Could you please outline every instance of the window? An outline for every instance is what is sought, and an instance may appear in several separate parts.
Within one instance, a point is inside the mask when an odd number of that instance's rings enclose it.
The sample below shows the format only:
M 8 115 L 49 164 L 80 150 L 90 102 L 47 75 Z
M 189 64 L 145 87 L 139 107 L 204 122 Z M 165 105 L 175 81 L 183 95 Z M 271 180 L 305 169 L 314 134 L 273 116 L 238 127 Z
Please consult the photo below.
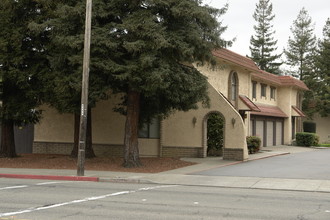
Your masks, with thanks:
M 232 72 L 229 77 L 229 85 L 228 96 L 229 100 L 235 102 L 237 100 L 238 94 L 238 79 L 237 74 L 236 72 Z
M 256 99 L 256 92 L 257 86 L 257 82 L 253 81 L 252 84 L 252 98 Z
M 276 94 L 276 88 L 274 87 L 270 87 L 271 91 L 270 89 L 270 98 L 275 100 Z
M 261 97 L 266 97 L 266 93 L 267 85 L 265 84 L 261 84 Z
M 139 138 L 146 138 L 155 139 L 160 138 L 160 121 L 158 117 L 154 119 L 149 123 L 144 124 L 142 128 L 140 129 L 139 130 Z

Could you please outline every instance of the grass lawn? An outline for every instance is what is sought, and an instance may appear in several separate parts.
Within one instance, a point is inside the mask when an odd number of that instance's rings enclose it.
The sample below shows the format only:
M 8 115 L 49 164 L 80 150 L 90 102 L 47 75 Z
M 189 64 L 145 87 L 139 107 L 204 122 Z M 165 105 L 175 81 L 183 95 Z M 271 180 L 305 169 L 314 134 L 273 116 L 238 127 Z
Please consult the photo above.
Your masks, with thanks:
M 330 147 L 330 144 L 319 144 L 320 147 Z

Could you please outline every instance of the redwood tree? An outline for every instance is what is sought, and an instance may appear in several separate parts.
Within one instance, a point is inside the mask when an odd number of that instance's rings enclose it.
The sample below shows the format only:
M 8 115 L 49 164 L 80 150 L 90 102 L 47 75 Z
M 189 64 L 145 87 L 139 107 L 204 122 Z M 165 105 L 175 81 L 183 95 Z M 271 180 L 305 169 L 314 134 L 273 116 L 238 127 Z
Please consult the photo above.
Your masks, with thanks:
M 0 108 L 0 120 L 2 128 L 0 155 L 7 157 L 16 157 L 14 137 L 14 125 L 22 125 L 30 123 L 36 123 L 40 118 L 40 112 L 34 109 L 40 104 L 40 100 L 42 93 L 40 79 L 47 69 L 47 61 L 44 56 L 43 43 L 44 39 L 44 33 L 35 34 L 30 31 L 29 26 L 29 22 L 40 19 L 43 15 L 43 10 L 41 10 L 40 5 L 35 1 L 30 0 L 20 1 L 2 0 L 0 4 L 0 74 L 2 77 L 2 105 Z
M 139 0 L 114 0 L 107 3 L 110 9 L 109 14 L 113 19 L 109 26 L 108 42 L 113 45 L 113 52 L 109 54 L 113 62 L 112 74 L 114 78 L 112 82 L 112 90 L 120 92 L 125 92 L 126 97 L 117 110 L 126 115 L 124 143 L 124 167 L 133 167 L 141 165 L 139 158 L 138 141 L 138 129 L 145 123 L 158 116 L 165 117 L 177 109 L 185 111 L 197 107 L 198 102 L 208 103 L 207 88 L 207 79 L 189 64 L 208 61 L 214 63 L 211 51 L 216 48 L 224 47 L 230 42 L 219 38 L 226 28 L 217 21 L 217 17 L 225 13 L 227 8 L 217 9 L 202 4 L 202 1 L 192 0 L 170 0 L 166 1 L 158 0 L 143 1 Z

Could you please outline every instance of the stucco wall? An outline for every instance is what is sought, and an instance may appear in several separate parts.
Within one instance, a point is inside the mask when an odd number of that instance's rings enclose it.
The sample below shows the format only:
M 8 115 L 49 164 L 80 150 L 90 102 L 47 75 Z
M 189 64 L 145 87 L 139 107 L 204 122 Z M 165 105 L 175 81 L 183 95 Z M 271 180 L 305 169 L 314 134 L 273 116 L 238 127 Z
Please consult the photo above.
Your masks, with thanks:
M 34 141 L 43 142 L 57 142 L 62 143 L 69 142 L 73 142 L 74 128 L 74 118 L 72 114 L 60 114 L 57 110 L 46 105 L 44 105 L 39 108 L 43 110 L 41 122 L 35 125 L 34 136 Z
M 311 121 L 316 123 L 316 133 L 319 137 L 320 139 L 320 143 L 330 143 L 330 126 L 329 128 L 330 122 L 330 117 L 322 117 L 318 114 L 316 114 L 313 116 L 313 120 L 304 119 L 306 120 L 304 121 Z
M 232 71 L 236 72 L 238 77 L 238 94 L 240 95 L 244 95 L 249 96 L 250 86 L 250 76 L 249 72 L 239 67 L 228 64 L 222 63 L 220 63 L 213 67 L 207 64 L 203 66 L 196 66 L 197 69 L 204 75 L 208 77 L 208 81 L 216 90 L 221 92 L 224 96 L 228 97 L 228 88 L 229 76 Z
M 225 118 L 224 147 L 230 149 L 242 149 L 242 158 L 246 159 L 248 158 L 246 143 L 246 133 L 245 126 L 240 116 L 228 102 L 228 101 L 221 96 L 210 84 L 209 86 L 209 95 L 211 100 L 211 104 L 210 108 L 204 108 L 201 106 L 196 110 L 192 110 L 186 113 L 180 112 L 176 112 L 163 122 L 162 131 L 162 145 L 168 147 L 175 147 L 179 146 L 184 147 L 196 147 L 203 148 L 204 152 L 204 157 L 207 149 L 206 142 L 206 127 L 207 115 L 212 112 L 220 112 Z M 193 120 L 194 116 L 196 119 L 196 123 L 194 126 Z
M 55 147 L 60 149 L 51 152 L 56 153 L 68 154 L 71 151 L 74 133 L 74 116 L 71 114 L 60 114 L 54 109 L 45 105 L 40 108 L 43 110 L 43 118 L 39 124 L 35 125 L 34 140 L 36 144 L 33 146 L 38 149 L 35 149 L 34 152 L 43 153 L 50 153 L 49 149 Z M 95 108 L 92 109 L 92 128 L 93 142 L 96 152 L 100 151 L 100 155 L 96 156 L 101 156 L 108 150 L 104 148 L 115 148 L 109 152 L 118 151 L 118 146 L 122 146 L 124 138 L 125 117 L 113 111 L 113 108 L 118 101 L 120 97 L 112 97 L 112 100 L 102 101 L 98 102 Z M 140 156 L 159 156 L 159 139 L 139 139 L 139 144 Z M 100 146 L 102 146 L 102 150 L 99 150 Z M 65 143 L 65 145 L 61 145 L 61 143 Z M 60 148 L 58 146 L 64 146 Z

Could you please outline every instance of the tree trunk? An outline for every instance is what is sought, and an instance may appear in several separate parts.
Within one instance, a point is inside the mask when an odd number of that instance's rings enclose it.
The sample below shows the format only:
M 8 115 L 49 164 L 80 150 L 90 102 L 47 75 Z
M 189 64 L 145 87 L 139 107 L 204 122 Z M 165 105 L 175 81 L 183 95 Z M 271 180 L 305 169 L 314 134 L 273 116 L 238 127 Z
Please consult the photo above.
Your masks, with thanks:
M 14 130 L 14 124 L 12 120 L 3 120 L 2 122 L 1 137 L 1 141 L 0 156 L 3 157 L 8 157 L 10 158 L 17 157 L 16 151 L 15 149 Z
M 123 166 L 128 168 L 133 167 L 138 167 L 142 165 L 140 161 L 139 155 L 138 142 L 138 136 L 140 105 L 140 93 L 138 92 L 132 91 L 130 90 L 127 95 L 128 96 L 127 103 L 127 111 L 125 128 L 124 147 L 124 161 Z
M 95 154 L 92 145 L 92 119 L 91 108 L 88 108 L 87 125 L 86 138 L 86 142 L 85 157 L 88 158 L 94 158 L 95 156 Z M 76 158 L 78 157 L 79 137 L 80 116 L 80 114 L 75 113 L 74 116 L 74 145 L 71 153 L 71 157 Z

